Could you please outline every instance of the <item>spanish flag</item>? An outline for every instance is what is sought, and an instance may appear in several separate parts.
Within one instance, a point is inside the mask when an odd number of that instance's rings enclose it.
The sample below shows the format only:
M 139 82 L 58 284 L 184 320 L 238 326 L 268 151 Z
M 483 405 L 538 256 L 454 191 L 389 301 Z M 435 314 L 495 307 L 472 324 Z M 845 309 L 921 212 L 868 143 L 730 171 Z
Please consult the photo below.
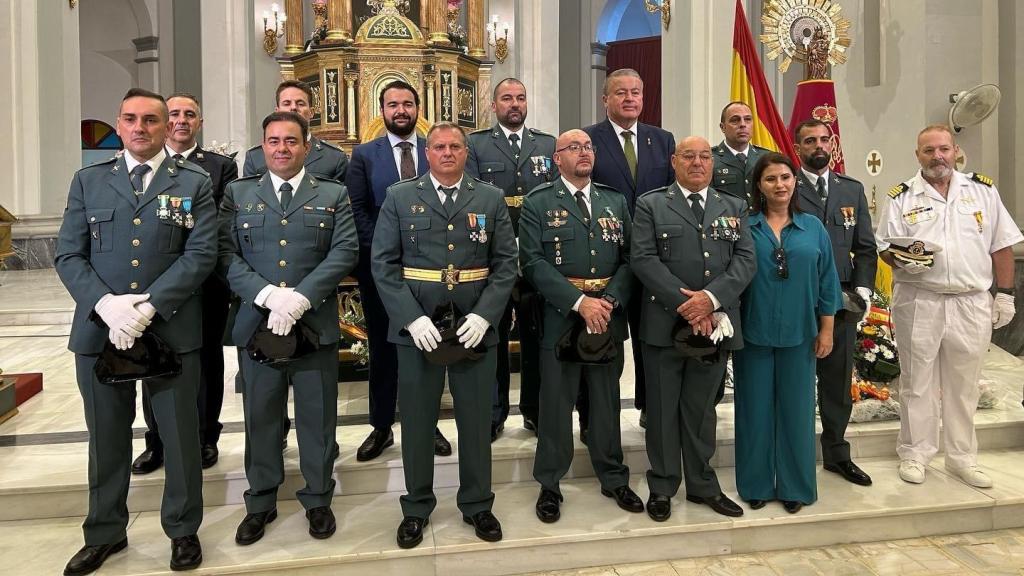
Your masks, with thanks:
M 748 103 L 755 119 L 751 139 L 751 143 L 789 156 L 796 163 L 800 162 L 793 146 L 793 138 L 789 136 L 777 108 L 761 67 L 752 35 L 748 26 L 741 0 L 737 0 L 734 23 L 733 58 L 731 80 L 731 100 Z

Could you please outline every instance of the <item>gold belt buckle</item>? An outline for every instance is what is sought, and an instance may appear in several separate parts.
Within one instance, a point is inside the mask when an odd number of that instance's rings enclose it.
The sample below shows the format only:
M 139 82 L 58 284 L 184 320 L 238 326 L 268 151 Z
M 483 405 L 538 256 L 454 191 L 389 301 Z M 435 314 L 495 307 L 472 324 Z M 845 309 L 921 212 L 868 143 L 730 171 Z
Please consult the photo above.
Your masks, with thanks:
M 447 268 L 441 270 L 441 278 L 442 282 L 448 285 L 450 290 L 455 285 L 459 284 L 459 270 L 454 269 L 454 264 L 449 264 Z

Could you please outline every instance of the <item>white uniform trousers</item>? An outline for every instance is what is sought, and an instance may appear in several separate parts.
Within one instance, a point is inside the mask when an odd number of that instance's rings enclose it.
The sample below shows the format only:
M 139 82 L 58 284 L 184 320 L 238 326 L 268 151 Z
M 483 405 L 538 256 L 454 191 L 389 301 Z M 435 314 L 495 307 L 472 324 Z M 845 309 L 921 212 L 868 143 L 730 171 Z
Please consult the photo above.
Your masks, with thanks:
M 947 467 L 960 468 L 976 465 L 977 441 L 973 420 L 979 397 L 978 383 L 984 356 L 991 339 L 992 297 L 986 290 L 954 295 L 944 295 L 915 287 L 911 284 L 897 283 L 893 295 L 892 312 L 901 370 L 899 395 L 901 424 L 896 454 L 902 459 L 912 459 L 927 465 L 939 449 L 940 413 L 944 434 L 943 438 Z

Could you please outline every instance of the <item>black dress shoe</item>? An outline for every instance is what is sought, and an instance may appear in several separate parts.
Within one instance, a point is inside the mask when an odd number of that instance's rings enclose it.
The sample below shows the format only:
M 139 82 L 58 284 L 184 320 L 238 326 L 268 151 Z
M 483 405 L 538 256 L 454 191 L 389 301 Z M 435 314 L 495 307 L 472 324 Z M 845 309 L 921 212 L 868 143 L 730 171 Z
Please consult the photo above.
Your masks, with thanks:
M 217 463 L 219 456 L 219 451 L 216 445 L 210 444 L 204 444 L 201 448 L 201 464 L 203 469 L 207 469 L 213 466 Z
M 63 572 L 64 576 L 82 576 L 93 572 L 100 568 L 108 556 L 118 552 L 126 548 L 127 544 L 127 537 L 118 542 L 113 544 L 93 545 L 87 545 L 80 549 L 68 562 Z
M 542 522 L 551 523 L 558 521 L 560 518 L 560 503 L 563 498 L 552 490 L 542 489 L 535 506 L 537 516 Z
M 333 444 L 332 452 L 331 456 L 331 460 L 337 460 L 340 456 L 340 446 L 336 440 Z
M 747 503 L 751 509 L 755 510 L 763 508 L 767 502 L 766 500 L 755 499 L 747 500 Z
M 802 509 L 804 503 L 797 501 L 783 500 L 783 505 L 786 511 L 791 514 L 795 514 L 797 512 Z
M 588 439 L 588 428 L 580 428 L 580 440 L 582 444 L 587 445 Z
M 397 533 L 397 542 L 400 547 L 404 549 L 413 548 L 422 542 L 424 528 L 429 524 L 429 520 L 408 516 L 403 519 L 398 528 Z
M 739 517 L 743 515 L 743 509 L 723 493 L 719 493 L 716 497 L 703 497 L 687 495 L 686 498 L 688 501 L 700 504 L 705 504 L 721 515 L 732 517 Z
M 536 418 L 530 417 L 523 415 L 523 426 L 525 430 L 532 431 L 536 435 L 537 431 Z
M 309 522 L 309 534 L 316 539 L 326 539 L 332 536 L 336 530 L 336 520 L 334 514 L 328 505 L 307 510 L 305 514 Z
M 463 521 L 474 526 L 477 537 L 488 542 L 496 542 L 502 540 L 502 532 L 500 524 L 491 511 L 486 510 L 476 513 L 471 517 L 467 516 L 463 516 Z
M 491 422 L 491 433 L 490 437 L 492 443 L 498 439 L 504 429 L 504 422 Z
M 191 570 L 197 568 L 201 563 L 203 558 L 201 545 L 197 535 L 191 535 L 172 539 L 170 567 L 172 571 L 178 571 Z
M 647 414 L 646 409 L 642 409 L 640 415 L 639 422 L 639 426 L 644 429 L 648 428 L 647 427 Z
M 659 522 L 665 522 L 671 515 L 671 500 L 668 496 L 651 493 L 646 505 L 646 509 L 649 516 L 652 520 Z
M 133 461 L 131 469 L 133 474 L 138 475 L 143 475 L 148 474 L 160 468 L 163 464 L 163 453 L 150 449 L 146 449 Z
M 368 461 L 377 457 L 388 447 L 394 445 L 394 437 L 391 428 L 374 428 L 357 450 L 357 461 Z
M 450 456 L 452 453 L 452 449 L 451 445 L 438 428 L 436 428 L 434 438 L 434 453 L 438 456 Z
M 611 490 L 601 489 L 601 494 L 607 497 L 613 498 L 617 503 L 620 508 L 629 512 L 640 513 L 644 511 L 644 503 L 635 492 L 634 493 L 628 485 L 624 485 Z
M 872 483 L 871 477 L 850 460 L 833 464 L 825 463 L 823 469 L 840 475 L 848 481 L 855 484 L 863 486 L 870 486 Z
M 244 546 L 253 544 L 262 538 L 265 532 L 265 526 L 274 521 L 277 517 L 277 508 L 267 511 L 247 514 L 237 528 L 235 539 L 236 543 Z

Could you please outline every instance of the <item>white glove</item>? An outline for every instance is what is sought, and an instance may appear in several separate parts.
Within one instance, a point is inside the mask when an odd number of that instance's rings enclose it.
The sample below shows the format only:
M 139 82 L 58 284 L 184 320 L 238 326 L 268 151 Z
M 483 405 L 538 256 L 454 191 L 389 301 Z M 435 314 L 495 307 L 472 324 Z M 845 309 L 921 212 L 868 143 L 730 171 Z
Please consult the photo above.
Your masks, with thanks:
M 153 305 L 147 301 L 139 303 L 135 305 L 135 308 L 146 317 L 147 320 L 151 320 L 156 316 L 157 311 Z
M 121 350 L 129 350 L 134 344 L 135 338 L 127 335 L 128 334 L 111 329 L 109 332 L 108 337 L 111 343 L 114 344 L 116 349 Z
M 470 312 L 466 317 L 465 322 L 458 328 L 457 333 L 459 337 L 459 342 L 464 344 L 466 349 L 470 349 L 475 347 L 480 344 L 489 326 L 489 322 L 480 316 Z
M 290 333 L 295 324 L 296 320 L 290 316 L 279 313 L 271 309 L 268 319 L 267 327 L 271 330 L 273 334 L 280 336 L 284 336 Z
M 94 308 L 96 312 L 111 330 L 124 333 L 134 338 L 141 336 L 143 331 L 152 321 L 136 308 L 136 304 L 147 301 L 150 294 L 136 294 L 114 295 L 108 293 L 99 300 Z
M 265 299 L 265 307 L 282 315 L 288 316 L 297 321 L 303 314 L 311 308 L 310 302 L 300 293 L 289 287 L 275 287 Z
M 930 267 L 916 262 L 906 262 L 900 261 L 898 269 L 914 275 L 922 273 L 930 269 Z
M 417 348 L 425 352 L 432 351 L 436 349 L 441 341 L 441 335 L 429 317 L 424 315 L 411 322 L 406 328 Z
M 871 309 L 873 291 L 866 287 L 856 287 L 855 292 L 864 299 L 865 305 L 865 311 L 861 321 L 862 322 L 866 321 Z
M 999 329 L 1009 324 L 1015 315 L 1015 298 L 1011 295 L 1000 293 L 996 293 L 993 305 L 993 313 L 992 317 L 993 329 Z
M 709 337 L 716 345 L 726 338 L 731 338 L 734 334 L 734 329 L 727 314 L 723 312 L 713 312 L 713 323 L 715 324 L 715 328 Z

